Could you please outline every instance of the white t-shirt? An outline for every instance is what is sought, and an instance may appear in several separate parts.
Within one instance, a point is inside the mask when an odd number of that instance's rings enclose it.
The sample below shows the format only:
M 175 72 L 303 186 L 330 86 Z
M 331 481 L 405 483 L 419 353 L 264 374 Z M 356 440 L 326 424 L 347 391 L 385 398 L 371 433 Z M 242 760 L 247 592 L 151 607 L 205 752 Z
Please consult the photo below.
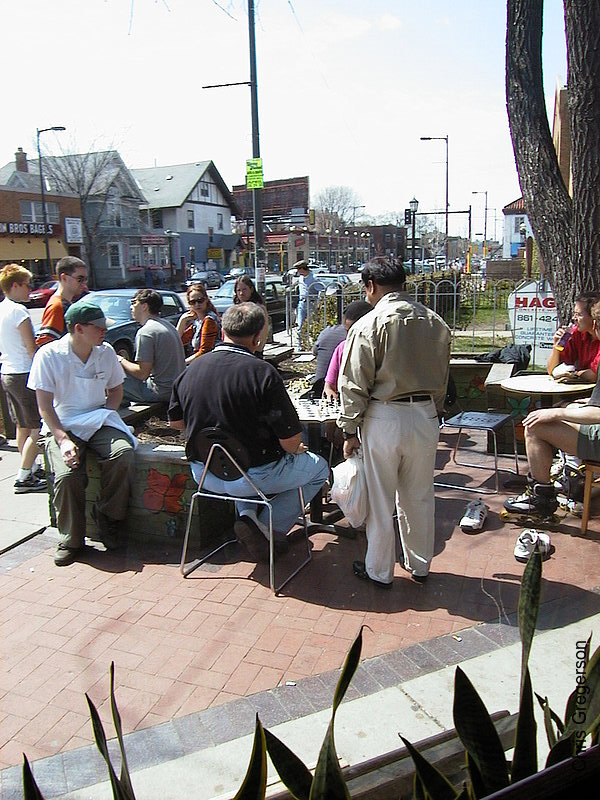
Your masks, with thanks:
M 25 320 L 30 319 L 28 311 L 24 306 L 6 298 L 0 304 L 0 354 L 1 370 L 3 374 L 21 374 L 29 372 L 31 366 L 32 358 L 26 348 L 19 327 Z
M 123 370 L 111 345 L 106 343 L 93 347 L 89 357 L 85 363 L 72 351 L 70 334 L 56 341 L 46 344 L 35 353 L 27 385 L 32 389 L 39 389 L 52 393 L 54 409 L 64 429 L 86 441 L 105 424 L 127 432 L 135 446 L 137 442 L 117 412 L 105 407 L 106 391 L 122 384 L 124 379 Z M 43 432 L 48 431 L 44 423 Z

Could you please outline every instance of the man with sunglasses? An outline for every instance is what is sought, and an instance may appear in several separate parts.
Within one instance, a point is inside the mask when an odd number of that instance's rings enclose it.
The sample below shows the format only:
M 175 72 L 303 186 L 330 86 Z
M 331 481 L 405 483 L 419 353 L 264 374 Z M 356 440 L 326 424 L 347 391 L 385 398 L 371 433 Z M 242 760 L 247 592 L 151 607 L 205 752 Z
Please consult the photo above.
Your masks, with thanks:
M 131 312 L 133 319 L 142 327 L 136 332 L 135 345 L 135 360 L 131 361 L 123 357 L 118 357 L 126 376 L 123 388 L 123 396 L 125 400 L 147 403 L 169 401 L 173 384 L 178 375 L 185 370 L 185 356 L 182 341 L 174 326 L 167 320 L 159 317 L 163 302 L 161 294 L 153 289 L 139 289 L 131 301 Z
M 68 256 L 59 260 L 56 265 L 57 277 L 59 285 L 55 293 L 51 296 L 46 305 L 43 312 L 40 331 L 36 337 L 36 343 L 38 347 L 61 338 L 66 333 L 65 318 L 65 313 L 71 304 L 88 292 L 87 281 L 87 267 L 81 259 L 72 256 Z

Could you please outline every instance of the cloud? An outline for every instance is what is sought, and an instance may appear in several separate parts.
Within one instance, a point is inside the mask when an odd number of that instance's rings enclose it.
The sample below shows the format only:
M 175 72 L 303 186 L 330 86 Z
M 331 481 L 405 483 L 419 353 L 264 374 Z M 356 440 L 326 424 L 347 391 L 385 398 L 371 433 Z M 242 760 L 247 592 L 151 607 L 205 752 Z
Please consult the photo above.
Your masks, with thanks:
M 398 17 L 391 14 L 384 14 L 377 20 L 376 25 L 377 28 L 382 31 L 394 31 L 400 29 L 403 25 L 403 21 Z

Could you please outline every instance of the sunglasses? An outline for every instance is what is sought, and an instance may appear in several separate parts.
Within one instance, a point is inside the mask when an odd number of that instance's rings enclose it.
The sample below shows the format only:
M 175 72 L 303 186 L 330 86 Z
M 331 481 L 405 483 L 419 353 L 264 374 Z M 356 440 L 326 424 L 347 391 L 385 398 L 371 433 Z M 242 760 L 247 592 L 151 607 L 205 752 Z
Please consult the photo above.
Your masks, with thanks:
M 189 301 L 189 305 L 191 306 L 200 305 L 204 304 L 207 300 L 206 298 L 197 298 L 195 299 L 190 299 Z

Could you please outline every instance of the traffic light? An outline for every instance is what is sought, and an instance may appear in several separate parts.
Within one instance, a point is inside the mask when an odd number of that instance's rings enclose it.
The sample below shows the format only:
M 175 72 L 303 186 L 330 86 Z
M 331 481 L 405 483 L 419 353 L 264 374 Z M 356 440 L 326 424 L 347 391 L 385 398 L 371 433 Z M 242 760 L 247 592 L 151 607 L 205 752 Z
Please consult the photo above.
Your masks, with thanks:
M 411 225 L 412 223 L 412 212 L 410 208 L 409 209 L 405 209 L 404 216 L 404 221 L 405 225 Z

